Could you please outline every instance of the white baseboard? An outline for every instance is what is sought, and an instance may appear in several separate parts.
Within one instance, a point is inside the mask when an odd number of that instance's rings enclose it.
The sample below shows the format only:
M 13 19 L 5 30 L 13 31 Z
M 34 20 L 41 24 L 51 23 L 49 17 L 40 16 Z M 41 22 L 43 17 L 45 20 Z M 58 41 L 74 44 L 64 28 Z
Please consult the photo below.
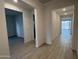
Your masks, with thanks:
M 37 48 L 40 46 L 36 45 L 34 46 Z
M 10 59 L 10 56 L 0 56 L 0 59 Z
M 51 45 L 53 43 L 51 42 L 46 42 L 46 44 Z

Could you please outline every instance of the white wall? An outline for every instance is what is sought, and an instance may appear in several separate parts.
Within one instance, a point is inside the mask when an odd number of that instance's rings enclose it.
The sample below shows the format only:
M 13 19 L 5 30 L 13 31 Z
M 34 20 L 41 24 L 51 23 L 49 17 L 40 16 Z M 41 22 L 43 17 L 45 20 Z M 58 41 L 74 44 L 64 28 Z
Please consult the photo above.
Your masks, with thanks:
M 23 15 L 21 14 L 19 14 L 15 16 L 16 26 L 16 28 L 17 36 L 20 37 L 24 38 L 24 34 L 23 25 Z
M 46 43 L 48 44 L 52 44 L 52 14 L 51 10 L 45 9 L 45 21 L 46 19 L 45 24 L 45 28 L 46 26 L 45 30 L 46 28 Z
M 53 40 L 55 40 L 60 34 L 60 16 L 55 12 L 57 11 L 49 9 L 48 11 L 47 7 L 45 12 L 46 14 L 45 13 L 46 25 L 46 38 L 47 36 L 46 41 L 47 44 L 52 44 Z
M 45 21 L 44 17 L 45 19 L 44 14 L 44 8 L 41 3 L 38 2 L 38 0 L 22 0 L 31 6 L 36 10 L 34 10 L 35 16 L 35 20 L 36 32 L 36 47 L 38 47 L 42 45 L 44 42 L 45 44 L 45 38 L 46 40 L 45 35 Z
M 5 23 L 6 19 L 5 21 L 5 16 L 4 12 L 5 14 L 3 2 L 0 0 L 0 59 L 8 59 L 10 57 L 9 48 L 7 35 L 7 31 L 6 28 L 7 30 L 6 25 L 6 21 Z
M 7 28 L 7 31 L 8 37 L 12 36 L 17 35 L 16 32 L 16 27 L 15 20 L 15 16 L 6 15 L 6 22 L 7 26 L 6 24 Z
M 60 15 L 57 14 L 56 11 L 52 11 L 52 38 L 53 36 L 52 40 L 56 39 L 60 36 L 60 32 L 61 30 L 60 31 L 61 27 L 60 28 L 61 24 Z

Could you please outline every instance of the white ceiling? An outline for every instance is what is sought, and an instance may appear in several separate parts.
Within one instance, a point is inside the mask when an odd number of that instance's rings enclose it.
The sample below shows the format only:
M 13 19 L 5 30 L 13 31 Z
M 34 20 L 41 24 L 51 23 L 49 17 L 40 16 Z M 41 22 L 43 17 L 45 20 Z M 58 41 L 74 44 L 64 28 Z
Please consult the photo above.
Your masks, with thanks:
M 39 0 L 40 2 L 44 4 L 49 2 L 53 0 Z
M 58 9 L 57 8 L 56 13 L 63 16 L 63 14 L 64 16 L 66 12 L 68 16 L 69 15 L 72 15 L 74 11 L 74 7 L 72 6 L 68 6 L 70 7 L 63 7 L 67 10 L 65 11 L 61 10 L 64 8 Z
M 52 4 L 57 3 L 61 2 L 60 1 L 64 3 L 65 2 L 73 3 L 75 1 L 73 0 L 37 0 L 44 4 L 49 4 L 53 3 Z
M 16 3 L 12 0 L 4 0 L 5 3 L 11 3 L 16 5 L 27 9 L 32 9 L 30 10 L 34 9 L 32 7 L 21 0 L 18 1 L 18 3 Z

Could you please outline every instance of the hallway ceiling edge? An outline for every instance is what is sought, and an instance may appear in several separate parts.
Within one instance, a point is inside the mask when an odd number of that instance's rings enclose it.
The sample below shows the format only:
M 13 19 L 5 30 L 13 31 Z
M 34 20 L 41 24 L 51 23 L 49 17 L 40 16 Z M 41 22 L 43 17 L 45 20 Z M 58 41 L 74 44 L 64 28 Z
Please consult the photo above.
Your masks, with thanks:
M 44 4 L 49 2 L 53 0 L 39 0 L 40 2 Z

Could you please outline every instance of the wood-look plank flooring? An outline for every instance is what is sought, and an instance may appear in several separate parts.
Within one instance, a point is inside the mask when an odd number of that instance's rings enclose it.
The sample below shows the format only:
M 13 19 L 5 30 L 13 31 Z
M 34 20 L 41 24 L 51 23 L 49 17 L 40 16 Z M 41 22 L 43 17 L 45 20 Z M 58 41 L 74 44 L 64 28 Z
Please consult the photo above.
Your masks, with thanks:
M 66 38 L 62 37 L 62 34 L 61 36 L 57 38 L 57 39 L 53 41 L 52 45 L 48 45 L 46 44 L 38 48 L 35 48 L 35 45 L 33 41 L 29 42 L 25 44 L 21 43 L 22 42 L 18 43 L 14 43 L 16 44 L 11 46 L 13 47 L 10 47 L 11 55 L 11 59 L 77 59 L 77 56 L 72 52 L 71 45 L 71 39 L 69 38 L 67 38 L 68 36 Z

